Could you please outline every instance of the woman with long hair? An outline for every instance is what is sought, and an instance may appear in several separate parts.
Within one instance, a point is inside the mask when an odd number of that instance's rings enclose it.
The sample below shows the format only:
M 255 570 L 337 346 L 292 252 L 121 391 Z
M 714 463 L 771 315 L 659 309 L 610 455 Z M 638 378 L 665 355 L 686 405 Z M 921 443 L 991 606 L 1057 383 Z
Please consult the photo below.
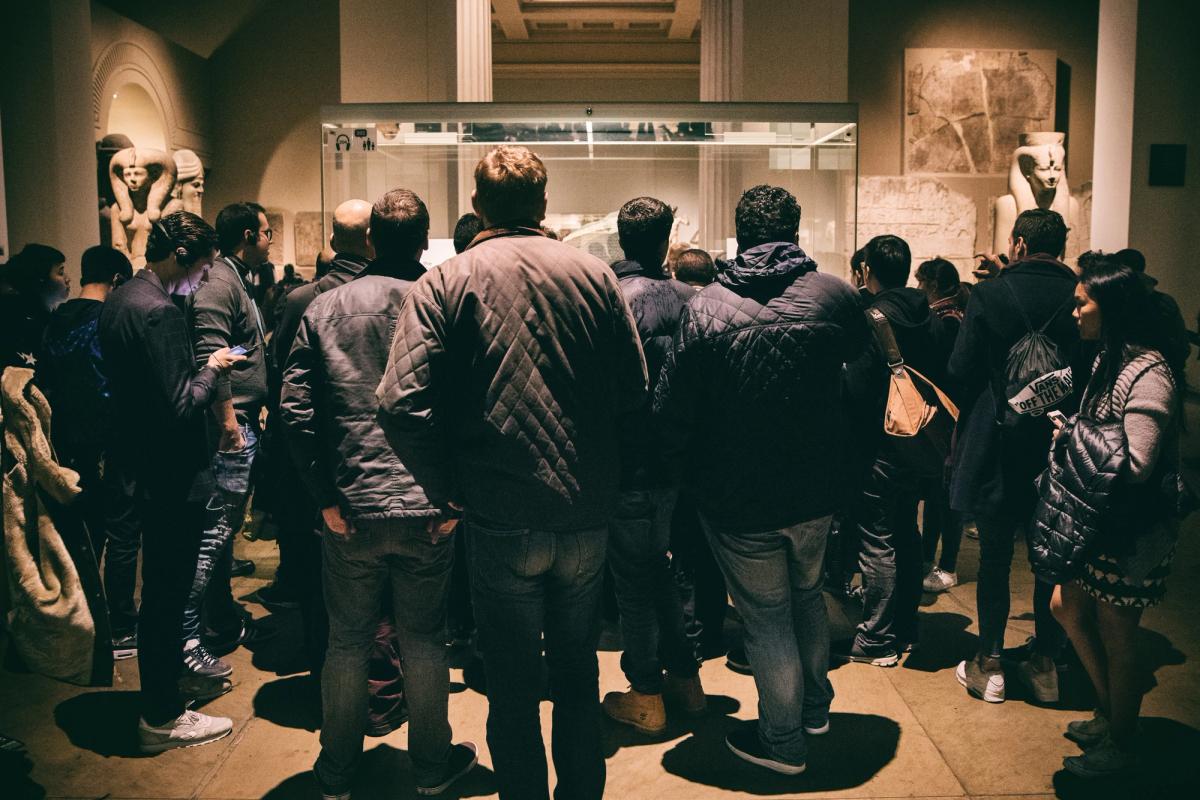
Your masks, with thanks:
M 1083 572 L 1076 580 L 1056 587 L 1051 608 L 1066 631 L 1096 690 L 1097 708 L 1093 718 L 1069 723 L 1066 736 L 1083 747 L 1083 755 L 1065 758 L 1064 767 L 1082 777 L 1099 777 L 1122 772 L 1133 766 L 1138 717 L 1144 683 L 1135 642 L 1142 612 L 1161 601 L 1178 531 L 1177 517 L 1167 511 L 1171 504 L 1167 486 L 1177 486 L 1184 372 L 1182 360 L 1169 360 L 1162 352 L 1170 352 L 1153 308 L 1149 290 L 1142 276 L 1103 254 L 1085 266 L 1076 293 L 1075 315 L 1083 341 L 1096 341 L 1101 349 L 1082 399 L 1080 413 L 1100 422 L 1121 422 L 1127 443 L 1128 461 L 1108 509 L 1105 528 L 1087 558 Z

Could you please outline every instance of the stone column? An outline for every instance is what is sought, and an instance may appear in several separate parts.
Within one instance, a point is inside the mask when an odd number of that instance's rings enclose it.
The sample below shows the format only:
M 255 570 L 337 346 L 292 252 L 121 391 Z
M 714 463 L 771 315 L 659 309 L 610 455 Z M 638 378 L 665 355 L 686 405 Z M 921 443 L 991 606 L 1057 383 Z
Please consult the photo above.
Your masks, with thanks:
M 492 77 L 492 40 L 491 9 L 489 0 L 457 0 L 457 101 L 462 102 L 491 102 L 493 98 Z
M 744 0 L 703 0 L 701 10 L 700 47 L 700 101 L 705 102 L 734 102 L 742 99 L 744 46 L 743 26 Z M 737 195 L 733 165 L 728 157 L 707 146 L 701 146 L 699 169 L 700 217 L 700 247 L 725 250 L 725 231 L 732 231 L 733 199 Z M 719 135 L 729 126 L 714 124 L 713 133 Z
M 457 101 L 462 102 L 491 102 L 493 98 L 491 5 L 489 0 L 457 0 Z M 457 192 L 451 208 L 448 226 L 451 233 L 459 215 L 471 211 L 471 196 L 474 186 L 473 171 L 485 148 L 481 147 L 461 147 L 455 163 Z
M 48 0 L 36 3 L 0 3 L 0 29 L 16 32 L 0 50 L 0 105 L 3 109 L 3 160 L 9 245 L 14 252 L 30 242 L 49 244 L 63 251 L 73 286 L 79 286 L 79 261 L 84 249 L 99 242 L 95 153 L 91 112 L 91 7 L 88 0 Z
M 1091 247 L 1111 252 L 1128 246 L 1132 173 L 1135 79 L 1138 7 L 1138 0 L 1100 0 L 1097 55 L 1095 127 L 1092 190 Z

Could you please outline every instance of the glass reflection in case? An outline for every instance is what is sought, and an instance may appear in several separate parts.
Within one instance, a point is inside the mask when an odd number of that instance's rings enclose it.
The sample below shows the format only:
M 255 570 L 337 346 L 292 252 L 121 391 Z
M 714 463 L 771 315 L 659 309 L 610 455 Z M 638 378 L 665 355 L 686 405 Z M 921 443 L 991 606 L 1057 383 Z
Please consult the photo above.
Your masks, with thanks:
M 322 200 L 326 228 L 333 208 L 350 197 L 372 201 L 391 188 L 402 187 L 417 192 L 431 211 L 430 249 L 422 260 L 431 267 L 453 255 L 452 236 L 457 218 L 470 211 L 474 166 L 490 147 L 506 142 L 523 144 L 538 154 L 548 168 L 548 212 L 544 224 L 563 240 L 610 263 L 622 257 L 616 234 L 616 213 L 627 200 L 644 195 L 659 198 L 677 211 L 678 237 L 721 257 L 735 254 L 734 207 L 745 188 L 764 183 L 785 187 L 797 197 L 803 209 L 798 243 L 830 273 L 844 274 L 846 255 L 854 250 L 857 171 L 857 106 L 850 104 L 757 103 L 579 104 L 353 104 L 322 108 Z

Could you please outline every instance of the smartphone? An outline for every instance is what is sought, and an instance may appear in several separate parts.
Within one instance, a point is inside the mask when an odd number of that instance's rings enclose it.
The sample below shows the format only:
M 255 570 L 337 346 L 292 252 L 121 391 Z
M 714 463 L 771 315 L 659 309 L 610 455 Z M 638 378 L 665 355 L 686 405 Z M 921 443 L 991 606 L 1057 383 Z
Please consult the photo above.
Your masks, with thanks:
M 1046 417 L 1052 422 L 1056 428 L 1061 428 L 1067 421 L 1066 416 L 1060 410 L 1051 410 L 1046 413 Z
M 252 353 L 258 348 L 258 342 L 248 347 L 240 345 L 231 348 L 230 354 L 242 356 Z

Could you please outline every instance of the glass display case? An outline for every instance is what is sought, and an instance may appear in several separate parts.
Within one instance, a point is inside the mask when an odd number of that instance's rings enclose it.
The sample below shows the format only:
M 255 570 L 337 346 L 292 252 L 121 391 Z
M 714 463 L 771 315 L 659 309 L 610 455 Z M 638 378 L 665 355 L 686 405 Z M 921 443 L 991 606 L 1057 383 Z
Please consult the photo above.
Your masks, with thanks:
M 735 253 L 734 209 L 743 190 L 764 182 L 789 189 L 801 203 L 800 245 L 828 271 L 842 275 L 848 253 L 855 249 L 857 162 L 857 106 L 852 104 L 758 103 L 574 104 L 510 104 L 502 103 L 329 105 L 322 109 L 322 205 L 326 237 L 332 209 L 347 198 L 373 200 L 391 188 L 405 187 L 421 195 L 431 214 L 431 247 L 423 260 L 430 267 L 453 255 L 451 239 L 458 216 L 471 210 L 474 166 L 488 148 L 506 142 L 525 144 L 540 156 L 548 169 L 548 213 L 544 224 L 563 240 L 610 262 L 621 257 L 616 234 L 616 213 L 626 200 L 647 194 L 675 207 L 679 237 L 718 256 Z

